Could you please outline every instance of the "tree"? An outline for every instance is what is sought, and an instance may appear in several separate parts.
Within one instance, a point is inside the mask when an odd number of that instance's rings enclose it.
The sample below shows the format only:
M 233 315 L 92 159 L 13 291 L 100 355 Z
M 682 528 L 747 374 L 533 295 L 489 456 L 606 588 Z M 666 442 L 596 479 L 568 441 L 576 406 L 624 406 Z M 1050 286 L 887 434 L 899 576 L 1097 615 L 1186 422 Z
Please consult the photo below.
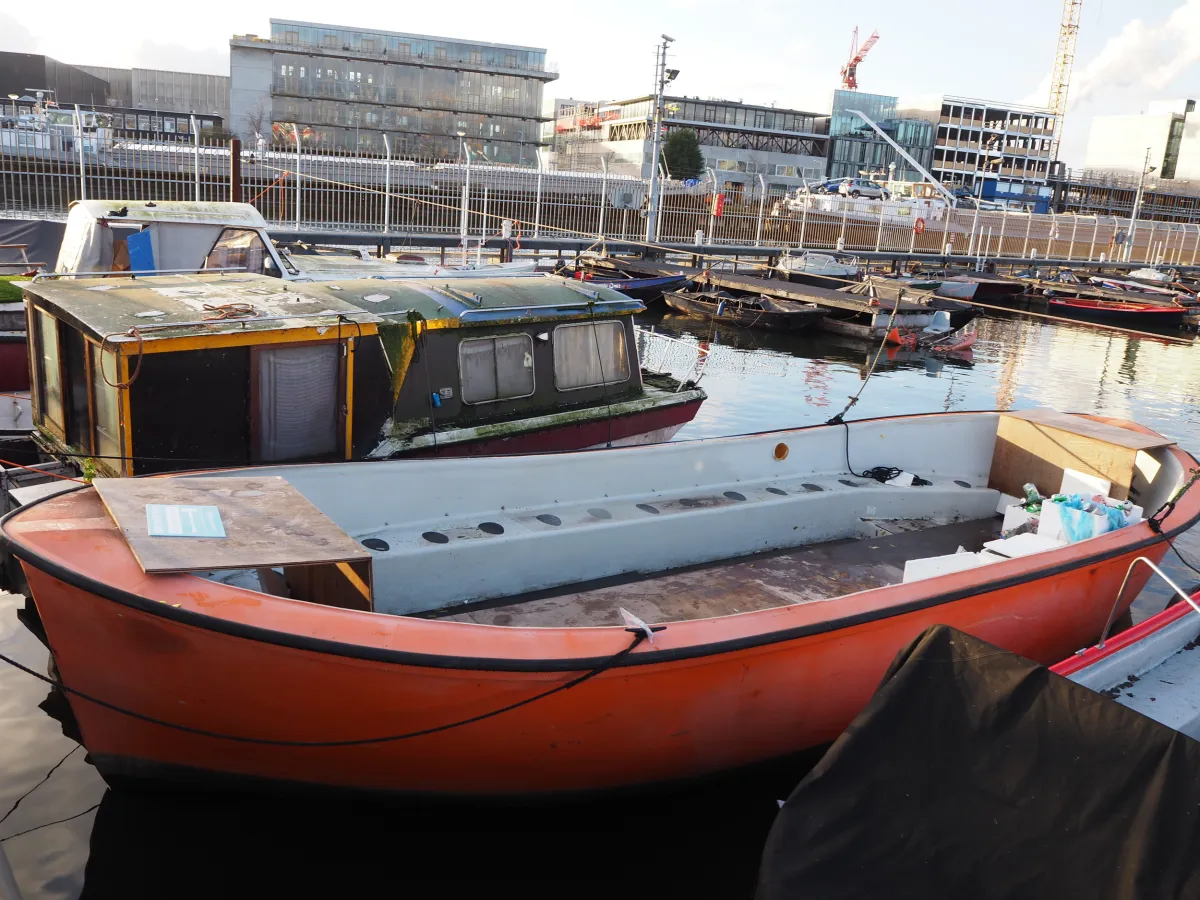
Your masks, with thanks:
M 669 133 L 662 147 L 662 160 L 671 178 L 679 180 L 696 179 L 700 177 L 704 168 L 704 164 L 697 135 L 693 130 L 684 128 L 673 130 Z

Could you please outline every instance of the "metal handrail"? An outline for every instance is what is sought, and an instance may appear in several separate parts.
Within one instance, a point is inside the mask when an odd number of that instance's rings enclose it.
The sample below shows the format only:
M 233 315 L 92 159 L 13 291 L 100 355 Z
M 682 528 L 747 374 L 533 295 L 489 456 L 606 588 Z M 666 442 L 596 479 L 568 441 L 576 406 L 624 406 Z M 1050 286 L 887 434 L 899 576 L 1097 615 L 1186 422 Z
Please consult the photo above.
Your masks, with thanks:
M 39 273 L 32 278 L 33 283 L 44 279 L 86 277 L 123 276 L 133 277 L 141 275 L 184 274 L 197 274 L 209 272 L 246 272 L 248 267 L 240 267 L 206 268 L 197 268 L 166 270 L 161 269 L 147 270 L 133 270 L 98 272 L 65 272 Z
M 1146 557 L 1140 556 L 1132 561 L 1127 571 L 1097 646 L 1098 649 L 1104 649 L 1109 632 L 1112 626 L 1121 601 L 1134 569 L 1138 563 L 1143 563 L 1168 584 L 1178 596 L 1191 606 L 1196 612 L 1200 614 L 1200 605 L 1180 587 L 1153 562 Z

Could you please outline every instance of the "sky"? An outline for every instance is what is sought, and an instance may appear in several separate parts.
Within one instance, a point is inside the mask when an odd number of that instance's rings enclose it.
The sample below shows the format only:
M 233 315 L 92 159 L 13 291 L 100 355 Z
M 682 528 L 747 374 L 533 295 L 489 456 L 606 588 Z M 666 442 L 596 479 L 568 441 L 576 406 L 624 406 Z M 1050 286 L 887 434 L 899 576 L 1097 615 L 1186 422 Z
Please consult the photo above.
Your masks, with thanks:
M 604 4 L 558 0 L 532 16 L 530 5 L 478 0 L 454 0 L 452 7 L 406 2 L 349 8 L 311 0 L 272 4 L 251 0 L 207 0 L 203 5 L 125 0 L 118 9 L 88 0 L 59 0 L 47 16 L 36 3 L 0 9 L 0 50 L 41 53 L 69 63 L 228 74 L 228 37 L 234 33 L 267 35 L 271 16 L 361 27 L 544 47 L 561 76 L 546 87 L 546 98 L 621 99 L 653 91 L 654 45 L 663 32 L 674 38 L 669 65 L 682 71 L 672 92 L 827 112 L 856 25 L 863 37 L 878 28 L 880 39 L 859 69 L 860 90 L 900 96 L 901 105 L 933 105 L 943 93 L 1036 105 L 1046 104 L 1061 14 L 1060 0 L 1008 0 L 1003 4 L 954 0 L 862 0 L 832 5 L 811 0 L 754 0 L 740 5 L 712 0 L 609 0 Z M 1200 0 L 1085 0 L 1061 156 L 1070 166 L 1081 167 L 1092 116 L 1141 112 L 1153 101 L 1200 97 Z

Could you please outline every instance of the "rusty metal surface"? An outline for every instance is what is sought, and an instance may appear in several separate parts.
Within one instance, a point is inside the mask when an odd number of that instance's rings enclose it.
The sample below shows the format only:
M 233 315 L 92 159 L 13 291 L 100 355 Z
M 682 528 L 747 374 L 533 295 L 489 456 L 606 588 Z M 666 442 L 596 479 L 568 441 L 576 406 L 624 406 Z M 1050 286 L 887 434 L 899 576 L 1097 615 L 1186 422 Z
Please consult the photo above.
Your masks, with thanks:
M 999 536 L 1000 517 L 981 520 L 938 525 L 929 521 L 905 520 L 878 523 L 881 528 L 897 532 L 868 539 L 847 539 L 646 575 L 636 575 L 509 598 L 501 605 L 478 604 L 443 618 L 453 621 L 517 627 L 585 627 L 622 625 L 619 609 L 624 608 L 650 624 L 727 615 L 831 598 L 901 582 L 905 560 L 954 553 L 960 545 L 973 552 L 982 548 L 983 542 Z

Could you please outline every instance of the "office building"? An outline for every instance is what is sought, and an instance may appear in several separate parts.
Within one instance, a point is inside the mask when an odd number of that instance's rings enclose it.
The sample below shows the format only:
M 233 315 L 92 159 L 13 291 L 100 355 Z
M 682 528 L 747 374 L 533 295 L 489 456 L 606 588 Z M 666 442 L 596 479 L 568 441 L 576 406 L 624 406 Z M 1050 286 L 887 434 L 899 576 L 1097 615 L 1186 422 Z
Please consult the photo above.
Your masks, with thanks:
M 1047 183 L 1051 167 L 1051 145 L 1055 118 L 1048 109 L 957 97 L 945 96 L 939 111 L 931 171 L 946 187 L 964 187 L 973 195 L 1000 205 L 1040 212 L 1049 211 L 1052 192 Z
M 763 185 L 779 193 L 824 176 L 828 146 L 828 115 L 723 100 L 665 96 L 664 100 L 664 140 L 673 130 L 690 129 L 697 134 L 705 167 L 712 172 L 721 191 L 738 192 Z M 652 142 L 655 97 L 645 96 L 628 100 L 601 102 L 556 100 L 552 128 L 546 132 L 553 153 L 553 164 L 560 169 L 600 170 L 603 159 L 611 172 L 649 179 L 654 164 Z
M 543 86 L 558 77 L 547 65 L 545 49 L 272 19 L 269 37 L 245 35 L 230 38 L 230 130 L 253 142 L 260 136 L 291 140 L 298 131 L 313 149 L 385 151 L 385 135 L 394 155 L 456 158 L 464 140 L 474 153 L 491 162 L 535 164 L 541 140 Z
M 827 176 L 831 178 L 867 177 L 881 180 L 924 181 L 925 177 L 889 143 L 852 110 L 862 112 L 928 171 L 932 164 L 935 126 L 928 118 L 906 117 L 897 112 L 897 97 L 846 90 L 835 90 L 829 129 L 830 143 Z
M 128 69 L 82 65 L 76 67 L 84 72 L 105 80 L 109 85 L 108 104 L 125 108 L 155 110 L 211 116 L 224 120 L 228 119 L 229 97 L 229 76 L 139 68 Z
M 1154 168 L 1154 174 L 1161 179 L 1200 179 L 1200 122 L 1194 114 L 1196 100 L 1181 100 L 1151 104 L 1145 114 L 1096 116 L 1091 125 L 1083 168 L 1090 172 L 1138 177 L 1147 163 Z

